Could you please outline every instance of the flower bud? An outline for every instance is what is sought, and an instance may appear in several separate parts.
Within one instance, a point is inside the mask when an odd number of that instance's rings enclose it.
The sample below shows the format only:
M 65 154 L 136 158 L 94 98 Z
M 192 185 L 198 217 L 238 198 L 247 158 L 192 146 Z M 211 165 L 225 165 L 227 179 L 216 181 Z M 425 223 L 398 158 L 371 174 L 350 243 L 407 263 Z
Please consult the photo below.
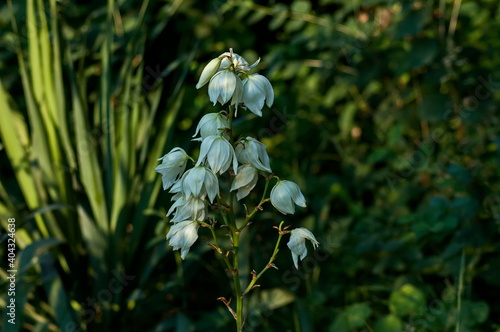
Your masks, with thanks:
M 241 164 L 251 163 L 257 169 L 271 173 L 272 171 L 270 167 L 269 157 L 266 151 L 266 146 L 262 143 L 255 139 L 251 137 L 246 137 L 245 139 L 241 139 L 236 146 L 235 150 L 237 159 Z
M 306 207 L 305 199 L 303 195 L 300 190 L 299 186 L 295 183 L 291 181 L 285 180 L 279 180 L 276 184 L 271 191 L 270 196 L 271 202 L 274 207 L 279 211 L 284 214 L 294 214 L 295 210 L 294 203 L 302 207 Z
M 170 152 L 159 159 L 163 162 L 155 168 L 155 171 L 162 174 L 163 189 L 166 190 L 176 182 L 184 171 L 186 167 L 189 157 L 182 148 L 173 148 Z
M 290 239 L 287 245 L 291 251 L 295 267 L 298 269 L 298 259 L 302 260 L 306 257 L 307 253 L 307 248 L 305 244 L 305 239 L 310 240 L 315 250 L 318 247 L 319 243 L 314 236 L 308 229 L 304 228 L 297 228 L 293 230 L 292 229 Z
M 230 191 L 237 190 L 236 196 L 238 201 L 242 199 L 242 198 L 246 197 L 255 186 L 257 182 L 258 178 L 258 170 L 250 164 L 246 164 L 239 167 L 237 174 L 233 180 Z
M 232 144 L 220 135 L 213 135 L 205 138 L 202 142 L 200 149 L 200 155 L 196 164 L 197 167 L 206 160 L 208 163 L 212 171 L 216 174 L 222 174 L 229 168 L 232 162 L 234 172 L 237 172 L 237 161 Z
M 197 239 L 198 237 L 197 231 L 199 227 L 199 225 L 196 221 L 188 220 L 173 224 L 171 227 L 166 237 L 169 241 L 169 245 L 173 247 L 173 250 L 181 249 L 181 258 L 184 259 L 188 253 L 191 247 Z
M 271 84 L 267 78 L 261 75 L 257 74 L 253 74 L 247 76 L 243 83 L 243 95 L 241 100 L 250 111 L 258 116 L 262 116 L 262 110 L 265 100 L 268 107 L 272 106 L 274 99 L 274 92 Z
M 199 132 L 202 140 L 208 136 L 216 135 L 220 135 L 225 129 L 229 128 L 229 122 L 227 117 L 223 113 L 219 112 L 220 113 L 210 113 L 203 116 L 200 121 L 193 136 L 194 138 Z
M 198 89 L 205 85 L 213 76 L 218 70 L 221 63 L 222 59 L 218 57 L 219 58 L 212 59 L 204 68 L 200 77 L 199 81 L 196 86 L 197 90 Z

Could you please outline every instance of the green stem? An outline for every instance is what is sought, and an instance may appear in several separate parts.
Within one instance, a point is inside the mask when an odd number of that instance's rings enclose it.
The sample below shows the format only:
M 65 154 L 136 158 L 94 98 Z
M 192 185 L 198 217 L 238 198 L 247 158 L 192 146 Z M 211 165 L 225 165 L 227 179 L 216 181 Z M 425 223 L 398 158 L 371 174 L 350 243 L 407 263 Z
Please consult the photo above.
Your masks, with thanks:
M 215 231 L 213 226 L 211 226 L 209 227 L 213 237 L 215 243 L 215 247 L 214 248 L 217 252 L 217 253 L 221 255 L 228 269 L 231 271 L 233 270 L 233 267 L 231 263 L 227 257 L 222 251 L 218 242 L 217 235 L 216 237 Z
M 279 226 L 278 231 L 279 229 L 279 235 L 277 241 L 275 245 L 274 251 L 269 261 L 259 274 L 254 274 L 252 280 L 247 287 L 243 293 L 242 296 L 244 296 L 254 288 L 256 283 L 261 276 L 270 268 L 275 266 L 273 263 L 276 258 L 279 251 L 279 246 L 283 235 L 289 232 L 287 231 L 283 231 L 282 228 L 284 221 L 282 221 Z
M 230 191 L 229 198 L 228 225 L 230 228 L 232 233 L 233 251 L 233 262 L 231 271 L 233 275 L 234 289 L 236 301 L 236 314 L 235 316 L 237 328 L 237 332 L 241 332 L 243 327 L 243 299 L 239 274 L 239 245 L 240 231 L 237 227 L 234 212 L 234 201 L 235 193 Z M 230 140 L 232 145 L 234 142 L 234 137 L 232 131 L 232 124 L 235 108 L 229 105 L 229 112 L 228 117 Z
M 258 205 L 254 208 L 252 212 L 248 214 L 247 215 L 244 221 L 242 229 L 243 228 L 245 228 L 256 213 L 257 211 L 261 210 L 263 204 L 269 201 L 270 201 L 270 199 L 266 197 L 269 185 L 270 179 L 272 179 L 268 177 L 266 180 L 265 186 L 261 200 Z
M 238 259 L 239 239 L 240 233 L 237 229 L 233 234 L 233 248 L 234 252 L 233 271 L 233 276 L 235 292 L 236 301 L 236 314 L 237 332 L 241 332 L 243 325 L 243 298 L 242 294 L 240 278 L 239 279 Z

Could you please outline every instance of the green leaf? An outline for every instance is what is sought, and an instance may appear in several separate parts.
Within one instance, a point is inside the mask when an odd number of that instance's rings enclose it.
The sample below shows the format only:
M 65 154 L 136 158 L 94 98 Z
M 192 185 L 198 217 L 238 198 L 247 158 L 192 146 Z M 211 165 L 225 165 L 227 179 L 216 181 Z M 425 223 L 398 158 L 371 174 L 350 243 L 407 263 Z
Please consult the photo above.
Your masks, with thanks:
M 424 121 L 428 121 L 434 123 L 441 122 L 445 120 L 446 116 L 450 109 L 451 105 L 451 98 L 447 95 L 435 93 L 430 93 L 432 94 L 425 95 L 423 101 L 419 104 L 418 109 L 420 116 Z
M 358 109 L 355 103 L 353 102 L 348 102 L 342 110 L 339 119 L 339 126 L 341 130 L 341 134 L 344 139 L 345 139 L 349 136 L 352 129 L 354 125 L 354 118 L 356 114 Z
M 292 3 L 291 7 L 291 11 L 293 12 L 304 13 L 309 13 L 309 12 L 311 9 L 311 5 L 310 1 L 302 0 L 296 0 Z
M 403 323 L 397 316 L 390 314 L 389 315 L 379 318 L 376 322 L 373 328 L 373 332 L 401 332 L 403 329 Z
M 334 332 L 351 331 L 351 330 L 363 327 L 366 323 L 366 321 L 370 315 L 371 315 L 372 311 L 369 305 L 365 303 L 356 303 L 349 306 L 344 310 L 344 312 L 337 316 L 333 323 L 330 327 L 329 331 Z
M 488 305 L 485 301 L 476 301 L 462 300 L 462 307 L 460 313 L 460 321 L 468 326 L 472 326 L 486 322 L 488 318 L 490 313 L 490 309 Z
M 265 306 L 265 310 L 274 310 L 281 307 L 285 306 L 293 302 L 295 299 L 295 295 L 288 290 L 283 288 L 273 288 L 271 289 L 267 289 L 256 292 L 251 298 L 249 302 L 249 307 L 256 306 Z
M 279 28 L 283 25 L 286 20 L 288 16 L 288 8 L 286 5 L 278 3 L 278 4 L 274 6 L 273 11 L 273 17 L 270 23 L 269 24 L 269 29 L 271 30 L 275 30 Z
M 412 43 L 412 47 L 409 53 L 409 61 L 412 68 L 416 68 L 424 66 L 431 64 L 434 60 L 438 53 L 439 47 L 437 40 L 433 39 L 418 39 Z
M 396 25 L 394 27 L 395 34 L 395 38 L 399 39 L 401 38 L 415 35 L 419 33 L 431 18 L 431 14 L 430 10 L 425 6 L 424 9 L 418 10 L 413 10 L 409 11 L 407 15 Z
M 425 296 L 418 288 L 411 284 L 405 284 L 397 290 L 392 292 L 389 298 L 389 308 L 391 312 L 400 317 L 407 316 L 425 309 Z

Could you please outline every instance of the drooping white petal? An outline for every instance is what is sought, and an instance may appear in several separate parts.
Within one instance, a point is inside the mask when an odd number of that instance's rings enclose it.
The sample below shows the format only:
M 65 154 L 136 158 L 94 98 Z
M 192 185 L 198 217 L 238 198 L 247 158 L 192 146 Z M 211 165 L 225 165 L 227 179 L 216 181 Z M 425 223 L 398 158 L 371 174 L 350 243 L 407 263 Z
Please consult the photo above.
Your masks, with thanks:
M 295 211 L 295 207 L 294 203 L 302 207 L 306 207 L 305 199 L 300 190 L 297 184 L 291 181 L 285 180 L 279 180 L 276 184 L 271 191 L 270 197 L 272 205 L 279 211 L 284 214 L 293 214 Z
M 270 195 L 271 202 L 274 207 L 279 211 L 284 214 L 294 214 L 295 210 L 293 202 L 288 192 L 280 180 L 272 189 Z
M 269 157 L 266 151 L 266 146 L 262 143 L 255 139 L 251 137 L 247 137 L 244 139 L 240 140 L 236 146 L 235 150 L 238 161 L 243 164 L 250 163 L 255 167 L 260 170 L 265 171 L 271 173 L 272 171 L 270 167 Z
M 243 96 L 242 101 L 247 108 L 253 113 L 259 116 L 262 116 L 262 109 L 264 105 L 265 99 L 265 94 L 253 80 L 248 79 L 245 84 L 243 88 Z
M 165 190 L 172 186 L 180 177 L 184 171 L 186 167 L 189 157 L 186 153 L 182 148 L 175 148 L 158 160 L 163 162 L 155 168 L 155 171 L 162 175 L 162 179 L 163 189 Z
M 237 171 L 237 161 L 232 144 L 220 135 L 213 135 L 205 138 L 202 142 L 200 149 L 200 155 L 196 164 L 199 165 L 206 161 L 215 174 L 221 174 L 227 171 L 232 161 L 235 174 Z
M 250 192 L 255 186 L 257 182 L 258 178 L 258 172 L 256 168 L 249 164 L 245 164 L 238 168 L 238 173 L 233 180 L 230 191 L 238 190 L 236 196 L 238 200 L 240 200 L 247 196 Z
M 307 253 L 307 248 L 305 243 L 305 239 L 310 240 L 315 250 L 319 245 L 319 243 L 314 236 L 308 229 L 304 228 L 298 228 L 291 231 L 290 239 L 287 245 L 291 251 L 295 267 L 298 269 L 298 259 L 302 260 L 306 257 Z
M 221 104 L 225 104 L 227 102 L 232 98 L 234 93 L 237 88 L 237 83 L 241 84 L 240 80 L 235 73 L 229 70 L 222 70 L 217 73 L 211 78 L 208 89 L 209 97 L 214 106 L 218 100 Z
M 195 221 L 187 220 L 172 225 L 166 237 L 169 241 L 169 245 L 173 247 L 173 250 L 181 249 L 181 258 L 184 259 L 188 253 L 191 247 L 197 239 L 198 237 L 197 231 L 200 225 Z
M 258 84 L 261 90 L 263 90 L 265 95 L 267 107 L 271 107 L 274 101 L 274 92 L 271 84 L 269 80 L 264 76 L 257 74 L 256 73 L 254 79 L 258 81 L 259 82 Z
M 295 183 L 291 181 L 283 180 L 286 181 L 285 186 L 285 187 L 289 192 L 292 199 L 297 205 L 305 208 L 306 206 L 306 202 L 304 197 L 300 190 L 299 186 Z
M 271 84 L 268 79 L 261 75 L 257 74 L 253 74 L 251 75 L 247 75 L 243 85 L 243 95 L 241 100 L 248 109 L 255 114 L 262 117 L 262 110 L 265 100 L 269 107 L 272 106 L 274 99 L 274 92 Z
M 210 113 L 203 116 L 200 121 L 195 131 L 194 138 L 199 132 L 202 139 L 208 136 L 221 134 L 225 129 L 229 127 L 229 122 L 227 116 L 220 112 L 218 113 Z
M 242 85 L 241 79 L 237 78 L 234 92 L 233 96 L 231 100 L 231 105 L 235 105 L 235 116 L 237 116 L 238 107 L 243 98 L 244 90 L 243 83 Z
M 177 199 L 168 211 L 167 216 L 169 216 L 175 209 L 175 215 L 170 221 L 175 223 L 186 220 L 204 221 L 207 215 L 207 209 L 204 200 L 200 198 L 192 196 L 187 197 L 183 195 Z
M 204 170 L 203 166 L 196 166 L 191 169 L 187 171 L 184 175 L 182 179 L 182 191 L 186 197 L 192 195 L 197 197 L 200 196 L 203 184 L 204 176 Z
M 218 180 L 214 173 L 210 170 L 206 169 L 205 179 L 204 184 L 205 190 L 208 196 L 211 203 L 213 203 L 215 197 L 219 195 L 219 185 Z
M 208 195 L 212 203 L 215 196 L 219 195 L 219 189 L 217 177 L 215 175 L 211 170 L 203 166 L 199 165 L 187 171 L 181 179 L 182 183 L 182 192 L 186 197 L 193 196 L 203 199 Z

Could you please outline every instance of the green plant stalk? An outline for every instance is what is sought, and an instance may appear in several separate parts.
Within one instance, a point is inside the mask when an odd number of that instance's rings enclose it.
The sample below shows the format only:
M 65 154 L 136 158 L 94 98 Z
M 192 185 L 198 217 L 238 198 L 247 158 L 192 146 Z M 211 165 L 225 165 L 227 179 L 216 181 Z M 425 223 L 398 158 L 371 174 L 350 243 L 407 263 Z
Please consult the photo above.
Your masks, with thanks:
M 229 269 L 232 273 L 234 285 L 234 293 L 236 300 L 236 312 L 235 317 L 237 328 L 237 332 L 241 332 L 243 325 L 243 300 L 241 283 L 239 275 L 239 241 L 241 230 L 237 227 L 234 214 L 234 192 L 230 192 L 229 197 L 229 204 L 228 219 L 224 218 L 231 230 L 232 237 L 233 257 L 232 269 Z M 232 123 L 235 111 L 235 107 L 229 106 L 228 118 L 229 128 L 230 143 L 234 145 L 234 140 L 232 130 Z
M 282 228 L 284 221 L 282 221 L 279 226 L 278 231 L 279 229 L 279 235 L 272 255 L 269 261 L 259 274 L 254 274 L 254 276 L 242 295 L 244 296 L 253 289 L 255 284 L 262 275 L 270 268 L 275 266 L 273 263 L 276 258 L 279 251 L 279 246 L 283 235 L 289 232 L 283 231 Z
M 234 285 L 234 293 L 236 300 L 236 311 L 233 315 L 236 321 L 237 332 L 242 332 L 244 321 L 244 303 L 243 298 L 254 286 L 256 281 L 260 278 L 267 269 L 273 266 L 272 262 L 276 259 L 281 238 L 283 234 L 281 229 L 283 222 L 279 225 L 280 234 L 273 253 L 267 265 L 258 275 L 254 275 L 252 281 L 243 292 L 239 272 L 239 241 L 242 230 L 248 226 L 251 220 L 258 211 L 262 210 L 262 205 L 271 199 L 265 197 L 268 191 L 270 179 L 274 176 L 270 176 L 266 178 L 264 190 L 259 204 L 254 208 L 252 212 L 247 213 L 241 228 L 238 227 L 235 220 L 234 207 L 235 193 L 230 191 L 228 206 L 229 207 L 227 215 L 220 211 L 226 225 L 231 229 L 232 239 L 233 263 L 231 263 L 225 255 L 223 255 L 217 240 L 213 227 L 210 228 L 216 244 L 216 248 L 219 254 L 223 256 L 228 267 L 232 274 Z M 234 107 L 230 106 L 228 114 L 230 139 L 231 144 L 234 144 L 234 136 L 232 130 L 232 123 L 235 111 Z
M 236 316 L 237 332 L 241 332 L 243 325 L 243 296 L 241 288 L 241 284 L 239 276 L 238 263 L 238 256 L 239 240 L 240 232 L 236 231 L 233 235 L 233 251 L 234 249 L 233 277 L 235 290 L 236 304 Z
M 266 198 L 266 195 L 268 190 L 270 178 L 267 178 L 266 181 L 264 189 L 263 194 L 259 203 L 253 210 L 251 213 L 247 214 L 247 215 L 244 221 L 242 229 L 243 228 L 245 228 L 249 223 L 257 211 L 261 210 L 262 205 L 271 200 L 268 198 Z
M 227 267 L 230 271 L 234 268 L 233 267 L 226 255 L 222 252 L 220 245 L 219 245 L 217 237 L 215 233 L 214 227 L 205 223 L 204 224 L 208 226 L 210 230 L 215 243 L 215 247 L 214 248 L 217 252 L 217 253 L 221 255 Z

